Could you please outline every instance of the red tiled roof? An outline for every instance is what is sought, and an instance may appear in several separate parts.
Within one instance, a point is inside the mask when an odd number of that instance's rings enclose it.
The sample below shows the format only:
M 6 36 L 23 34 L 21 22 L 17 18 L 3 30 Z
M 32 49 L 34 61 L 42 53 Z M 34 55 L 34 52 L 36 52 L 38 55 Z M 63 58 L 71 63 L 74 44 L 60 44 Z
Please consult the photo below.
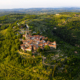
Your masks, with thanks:
M 38 44 L 38 46 L 43 46 L 43 44 Z
M 45 48 L 41 47 L 39 48 L 43 49 Z
M 28 46 L 28 44 L 25 44 L 25 46 Z
M 54 45 L 49 44 L 50 47 L 53 47 Z
M 22 40 L 22 42 L 27 42 L 27 40 Z
M 26 46 L 23 44 L 19 45 L 22 46 Z
M 56 41 L 52 42 L 55 43 L 56 43 Z
M 50 43 L 56 45 L 56 41 L 52 42 Z
M 27 48 L 25 49 L 32 49 L 29 47 Z
M 52 47 L 56 48 L 56 45 L 53 45 L 49 44 L 50 47 Z
M 22 48 L 25 49 L 25 47 Z
M 50 43 L 50 41 L 47 41 L 47 43 Z
M 40 39 L 36 39 L 36 41 L 40 41 Z
M 37 50 L 38 49 L 34 44 L 33 47 L 34 48 Z
M 25 36 L 25 35 L 26 34 L 22 35 Z
M 35 36 L 41 36 L 39 35 L 32 35 Z
M 48 45 L 48 43 L 44 43 L 44 45 Z
M 33 47 L 36 47 L 36 45 L 33 45 Z

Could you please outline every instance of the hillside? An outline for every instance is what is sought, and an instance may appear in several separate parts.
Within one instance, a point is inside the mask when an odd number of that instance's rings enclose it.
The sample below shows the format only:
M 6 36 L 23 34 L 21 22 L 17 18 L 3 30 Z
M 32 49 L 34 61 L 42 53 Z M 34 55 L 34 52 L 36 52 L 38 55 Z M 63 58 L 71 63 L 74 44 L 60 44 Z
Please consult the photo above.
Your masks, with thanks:
M 74 12 L 62 12 L 64 13 L 54 14 L 43 14 L 39 15 L 21 14 L 11 14 L 0 17 L 0 80 L 80 80 L 80 59 L 80 35 L 79 37 L 80 31 L 80 13 Z M 45 50 L 38 49 L 37 53 L 33 56 L 33 53 L 31 52 L 25 52 L 21 50 L 20 45 L 23 43 L 19 40 L 21 39 L 25 39 L 22 37 L 23 33 L 21 32 L 26 30 L 25 24 L 28 24 L 32 35 L 41 35 L 49 38 L 47 40 L 51 42 L 56 41 L 57 45 L 57 48 L 55 49 L 49 50 L 45 49 Z
M 55 14 L 63 12 L 80 12 L 80 8 L 76 7 L 68 7 L 70 8 L 66 7 L 62 7 L 64 8 L 26 8 L 28 9 L 24 8 L 12 9 L 0 9 L 0 16 L 2 16 L 14 13 L 15 14 L 19 13 L 24 14 L 34 14 L 38 15 L 43 14 Z

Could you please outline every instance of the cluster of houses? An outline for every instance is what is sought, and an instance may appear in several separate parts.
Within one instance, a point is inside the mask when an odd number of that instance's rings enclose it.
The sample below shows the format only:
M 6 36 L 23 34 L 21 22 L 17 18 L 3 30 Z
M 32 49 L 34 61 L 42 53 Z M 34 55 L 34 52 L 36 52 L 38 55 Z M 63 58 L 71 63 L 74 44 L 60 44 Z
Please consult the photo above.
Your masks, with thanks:
M 48 38 L 40 35 L 32 35 L 34 36 L 29 35 L 26 37 L 26 35 L 23 35 L 24 38 L 25 36 L 26 40 L 22 40 L 23 44 L 20 45 L 22 50 L 25 51 L 37 51 L 37 50 L 40 46 L 41 49 L 45 49 L 44 48 L 47 44 L 51 49 L 55 48 L 56 50 L 56 42 L 54 41 L 55 42 L 46 41 L 44 40 Z
M 46 45 L 48 45 L 51 49 L 55 48 L 56 50 L 56 41 L 52 42 L 48 41 L 45 40 L 48 38 L 41 35 L 35 35 L 31 36 L 30 33 L 29 27 L 27 27 L 26 34 L 23 35 L 24 38 L 25 36 L 25 40 L 22 40 L 23 44 L 20 45 L 21 49 L 24 51 L 33 51 L 31 52 L 37 51 L 37 50 L 39 47 L 43 50 Z

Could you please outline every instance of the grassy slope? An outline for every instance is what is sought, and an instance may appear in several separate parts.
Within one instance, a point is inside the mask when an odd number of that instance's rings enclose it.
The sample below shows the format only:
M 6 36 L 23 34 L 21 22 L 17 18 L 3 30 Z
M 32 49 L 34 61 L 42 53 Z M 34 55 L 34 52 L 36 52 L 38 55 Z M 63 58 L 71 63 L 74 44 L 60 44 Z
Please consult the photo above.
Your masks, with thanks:
M 5 30 L 1 30 L 0 33 L 0 34 L 5 35 L 7 33 L 7 29 L 3 29 Z

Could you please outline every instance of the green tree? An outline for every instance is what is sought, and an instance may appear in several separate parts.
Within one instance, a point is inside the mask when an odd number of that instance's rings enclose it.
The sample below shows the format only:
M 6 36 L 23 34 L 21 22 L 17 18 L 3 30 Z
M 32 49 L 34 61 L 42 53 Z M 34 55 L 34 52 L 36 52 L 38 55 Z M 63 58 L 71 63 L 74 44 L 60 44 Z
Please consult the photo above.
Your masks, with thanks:
M 50 48 L 47 44 L 44 48 L 44 50 L 50 50 Z
M 25 37 L 23 37 L 23 40 L 25 40 Z
M 42 51 L 40 47 L 37 49 L 37 52 L 41 52 Z

